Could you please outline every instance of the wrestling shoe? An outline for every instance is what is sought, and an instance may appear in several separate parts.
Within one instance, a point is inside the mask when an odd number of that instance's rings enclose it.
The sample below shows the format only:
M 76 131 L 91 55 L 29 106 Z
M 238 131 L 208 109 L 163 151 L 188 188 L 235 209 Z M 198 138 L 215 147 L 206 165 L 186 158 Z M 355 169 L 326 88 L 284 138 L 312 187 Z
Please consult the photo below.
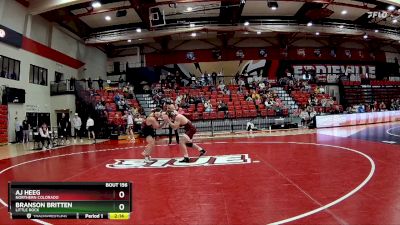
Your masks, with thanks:
M 207 152 L 207 151 L 203 149 L 198 152 L 200 153 L 199 156 L 200 157 L 206 154 Z
M 189 163 L 190 161 L 189 157 L 184 157 L 183 160 L 180 160 L 179 163 Z

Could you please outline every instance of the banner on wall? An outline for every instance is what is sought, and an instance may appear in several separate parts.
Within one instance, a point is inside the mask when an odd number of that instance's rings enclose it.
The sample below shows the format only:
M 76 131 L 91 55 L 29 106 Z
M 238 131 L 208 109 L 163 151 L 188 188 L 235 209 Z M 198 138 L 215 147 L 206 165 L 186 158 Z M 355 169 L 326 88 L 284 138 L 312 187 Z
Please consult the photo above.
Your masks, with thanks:
M 369 124 L 400 121 L 400 111 L 386 111 L 382 112 L 361 113 L 353 114 L 342 114 L 336 115 L 316 116 L 316 124 L 317 128 L 325 128 L 332 127 L 349 126 Z
M 2 25 L 0 25 L 0 42 L 3 42 L 12 46 L 19 48 L 21 48 L 22 44 L 22 34 L 19 33 L 13 30 Z
M 376 79 L 376 66 L 372 65 L 338 65 L 316 64 L 307 64 L 303 65 L 292 65 L 295 78 L 302 79 L 304 74 L 308 74 L 311 70 L 316 76 L 317 81 L 321 82 L 330 83 L 338 83 L 340 75 L 358 76 L 362 74 L 368 74 L 368 78 L 372 79 Z

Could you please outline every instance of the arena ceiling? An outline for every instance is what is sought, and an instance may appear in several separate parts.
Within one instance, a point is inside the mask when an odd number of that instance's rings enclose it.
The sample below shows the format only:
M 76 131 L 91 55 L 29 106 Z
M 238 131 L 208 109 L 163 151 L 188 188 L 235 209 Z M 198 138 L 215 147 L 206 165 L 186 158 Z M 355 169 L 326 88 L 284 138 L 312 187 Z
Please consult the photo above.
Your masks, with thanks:
M 34 15 L 41 15 L 50 21 L 57 23 L 82 38 L 86 43 L 105 48 L 115 48 L 157 42 L 167 47 L 169 40 L 219 39 L 224 43 L 228 43 L 230 38 L 257 37 L 290 37 L 297 33 L 305 33 L 322 37 L 329 37 L 333 35 L 353 38 L 357 39 L 380 40 L 397 44 L 400 40 L 400 34 L 399 30 L 400 22 L 400 2 L 395 0 L 275 0 L 203 0 L 99 0 L 101 6 L 97 8 L 93 5 L 94 0 L 16 0 L 28 7 L 29 12 Z M 161 20 L 153 20 L 150 16 L 151 7 L 156 12 L 162 13 L 165 17 L 165 25 L 155 26 Z M 394 10 L 387 7 L 394 6 Z

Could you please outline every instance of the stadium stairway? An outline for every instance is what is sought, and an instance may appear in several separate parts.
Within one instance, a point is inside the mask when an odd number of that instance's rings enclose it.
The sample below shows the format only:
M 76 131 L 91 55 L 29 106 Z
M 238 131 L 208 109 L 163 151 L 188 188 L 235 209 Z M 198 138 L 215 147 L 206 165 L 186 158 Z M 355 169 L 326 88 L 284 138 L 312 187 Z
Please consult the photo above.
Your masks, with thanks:
M 152 109 L 153 110 L 156 106 L 156 105 L 150 94 L 136 94 L 136 97 L 140 104 L 143 108 L 146 115 L 147 117 L 150 113 Z
M 271 89 L 276 93 L 285 105 L 286 106 L 289 108 L 289 114 L 293 114 L 294 111 L 299 108 L 295 101 L 292 98 L 283 88 L 284 87 L 272 87 Z

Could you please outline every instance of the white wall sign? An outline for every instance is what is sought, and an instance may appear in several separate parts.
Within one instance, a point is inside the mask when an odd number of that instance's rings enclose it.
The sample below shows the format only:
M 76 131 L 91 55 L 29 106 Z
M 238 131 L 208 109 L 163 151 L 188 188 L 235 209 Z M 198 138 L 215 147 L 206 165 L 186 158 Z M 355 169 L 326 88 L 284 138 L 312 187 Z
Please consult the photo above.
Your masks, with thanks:
M 26 108 L 26 112 L 39 112 L 39 106 L 37 105 L 28 105 L 27 103 Z
M 294 76 L 299 79 L 302 78 L 304 73 L 309 70 L 315 70 L 317 76 L 317 80 L 322 81 L 320 82 L 337 83 L 338 81 L 339 75 L 343 74 L 350 75 L 355 75 L 368 74 L 369 78 L 374 79 L 376 78 L 376 67 L 372 65 L 333 65 L 315 64 L 310 65 L 293 65 Z

